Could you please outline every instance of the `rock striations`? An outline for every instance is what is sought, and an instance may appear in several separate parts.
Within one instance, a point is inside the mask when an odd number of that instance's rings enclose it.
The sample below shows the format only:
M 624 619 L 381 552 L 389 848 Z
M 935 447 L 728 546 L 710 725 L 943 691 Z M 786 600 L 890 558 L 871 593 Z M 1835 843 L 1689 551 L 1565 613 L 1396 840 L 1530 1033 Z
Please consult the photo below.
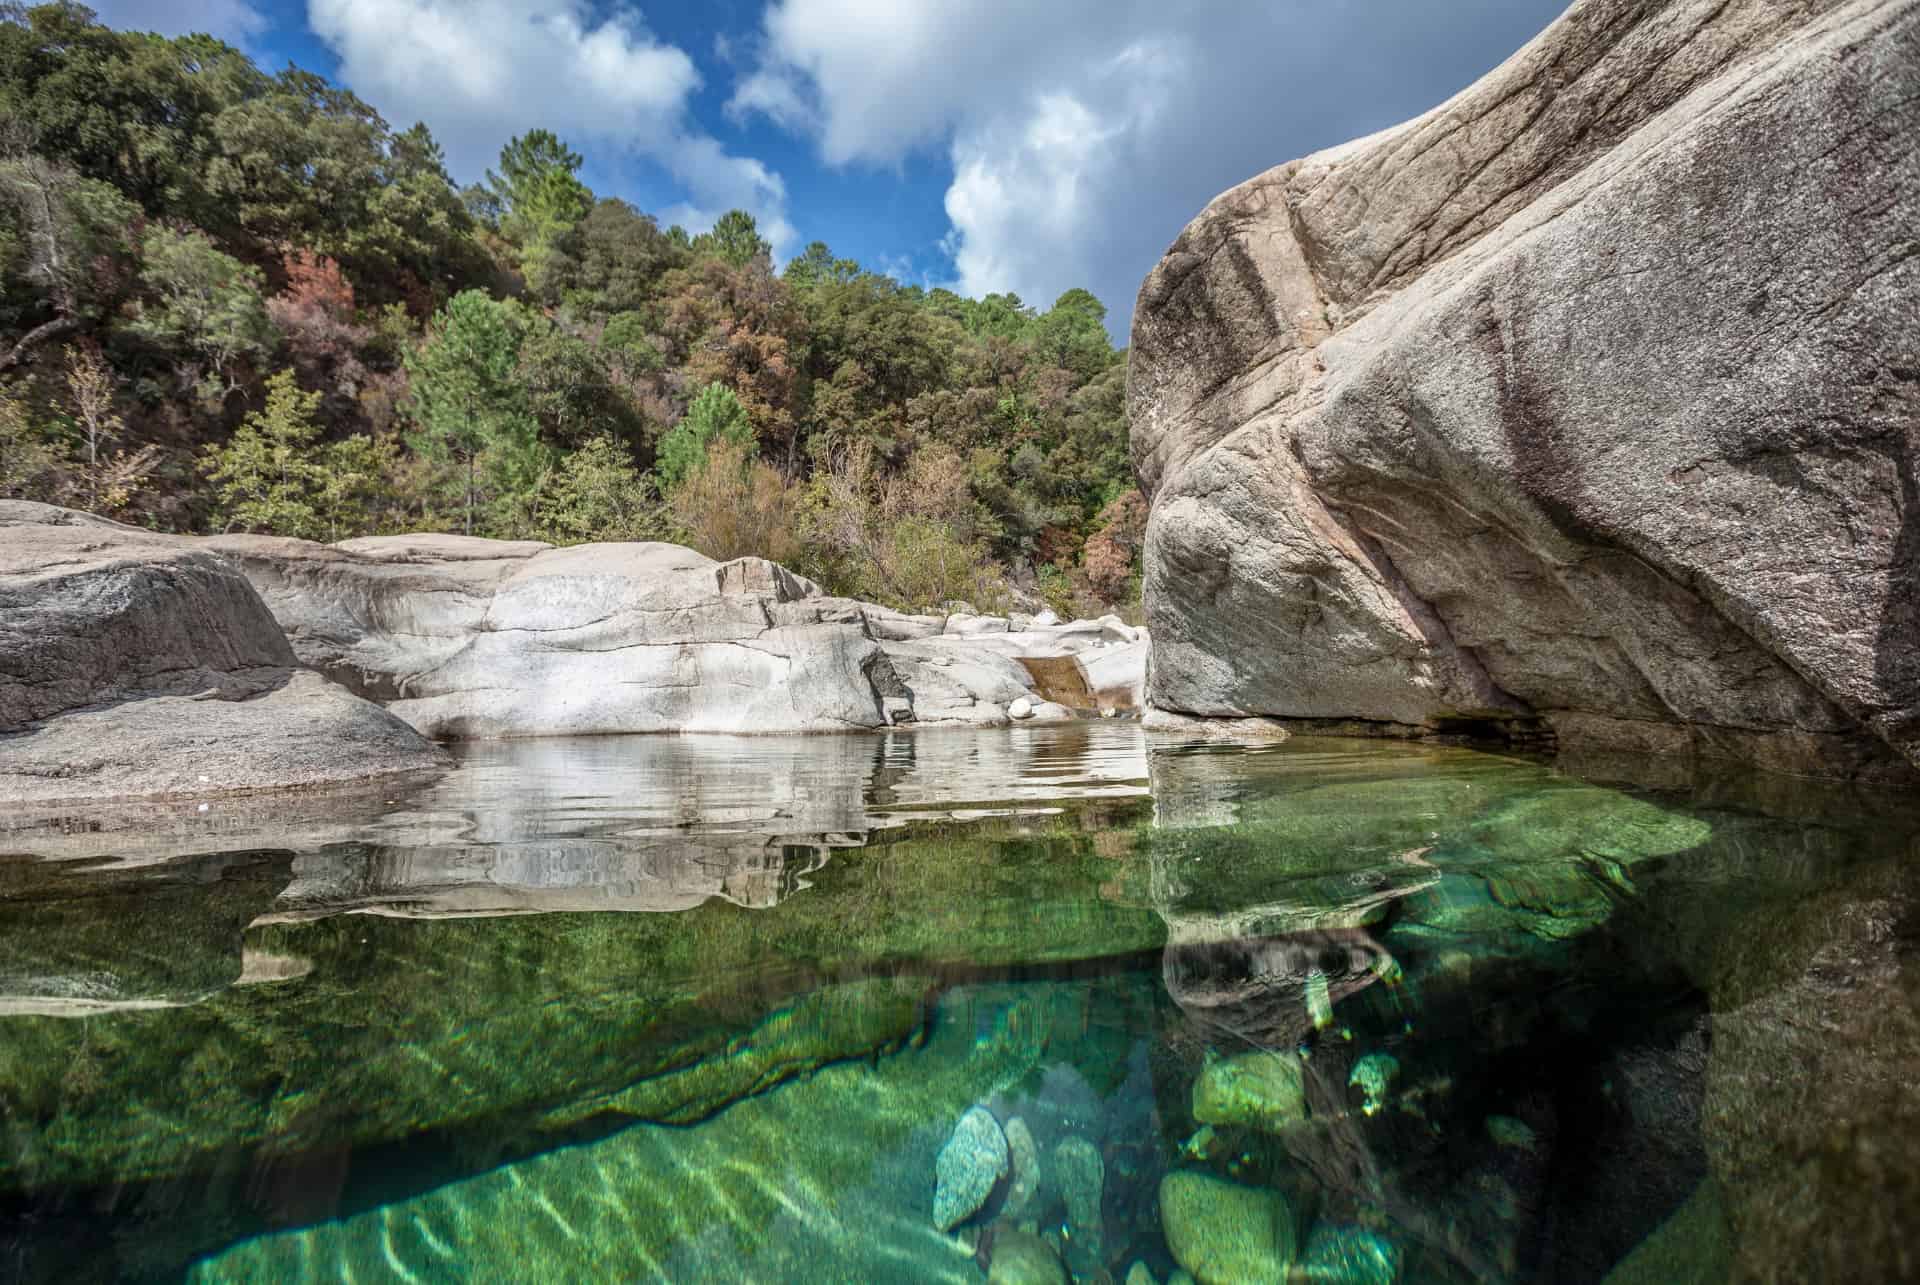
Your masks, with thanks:
M 1410 734 L 1459 728 L 1554 733 L 1561 743 L 1738 758 L 1789 771 L 1907 781 L 1920 757 L 1920 303 L 1920 5 L 1908 0 L 1582 0 L 1532 43 L 1455 99 L 1411 123 L 1271 170 L 1219 197 L 1188 227 L 1144 284 L 1135 316 L 1129 393 L 1134 461 L 1153 502 L 1145 552 L 1154 706 L 1182 714 L 1372 721 Z

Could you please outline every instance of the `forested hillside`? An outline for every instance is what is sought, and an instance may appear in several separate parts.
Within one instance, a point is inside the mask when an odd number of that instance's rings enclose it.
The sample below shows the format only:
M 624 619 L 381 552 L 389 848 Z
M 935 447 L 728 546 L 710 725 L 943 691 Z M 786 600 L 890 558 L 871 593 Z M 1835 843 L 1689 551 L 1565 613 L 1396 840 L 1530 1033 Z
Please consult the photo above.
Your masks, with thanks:
M 261 531 L 326 539 L 422 529 L 550 540 L 676 538 L 720 558 L 752 552 L 777 559 L 839 591 L 911 608 L 963 597 L 984 607 L 1038 596 L 1068 612 L 1129 601 L 1144 513 L 1125 455 L 1124 356 L 1111 347 L 1098 299 L 1074 289 L 1043 313 L 1006 294 L 975 300 L 899 283 L 815 244 L 780 272 L 750 216 L 737 211 L 695 236 L 582 184 L 579 154 L 537 127 L 509 143 L 483 184 L 456 189 L 424 124 L 397 131 L 351 93 L 294 67 L 272 76 L 220 41 L 113 32 L 74 4 L 0 10 L 0 495 L 72 504 L 163 529 Z

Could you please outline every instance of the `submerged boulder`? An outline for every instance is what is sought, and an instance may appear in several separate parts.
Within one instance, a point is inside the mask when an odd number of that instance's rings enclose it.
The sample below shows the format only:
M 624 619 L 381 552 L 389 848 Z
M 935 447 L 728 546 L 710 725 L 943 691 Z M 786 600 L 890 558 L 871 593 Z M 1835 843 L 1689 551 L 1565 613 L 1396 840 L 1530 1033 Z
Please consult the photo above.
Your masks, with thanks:
M 1243 1186 L 1195 1169 L 1168 1174 L 1161 1183 L 1160 1198 L 1163 1232 L 1174 1259 L 1203 1285 L 1236 1285 L 1241 1281 L 1285 1281 L 1295 1250 L 1295 1233 L 1288 1203 L 1279 1192 Z
M 1129 388 L 1133 459 L 1152 504 L 1145 544 L 1145 597 L 1156 646 L 1149 701 L 1194 715 L 1370 720 L 1412 734 L 1459 729 L 1555 734 L 1560 744 L 1739 758 L 1792 771 L 1910 781 L 1920 753 L 1920 447 L 1914 433 L 1920 270 L 1910 239 L 1920 215 L 1920 119 L 1908 98 L 1920 74 L 1920 7 L 1904 0 L 1772 5 L 1752 0 L 1584 0 L 1481 82 L 1414 122 L 1267 171 L 1219 197 L 1186 229 L 1143 285 L 1135 315 Z
M 1067 1214 L 1068 1225 L 1082 1238 L 1098 1242 L 1102 1230 L 1102 1207 L 1105 1179 L 1105 1165 L 1098 1148 L 1083 1137 L 1071 1136 L 1062 1140 L 1055 1148 L 1053 1170 Z
M 1015 1116 L 1003 1128 L 1009 1151 L 1011 1179 L 1006 1200 L 1002 1209 L 1002 1217 L 1009 1219 L 1018 1219 L 1026 1215 L 1039 1192 L 1043 1179 L 1038 1149 L 1029 1127 L 1023 1118 Z
M 1018 1230 L 1011 1230 L 995 1234 L 987 1285 L 1067 1285 L 1068 1274 L 1051 1247 L 1038 1235 Z
M 961 1118 L 936 1160 L 936 1185 L 933 1207 L 934 1225 L 947 1232 L 980 1210 L 1001 1178 L 1009 1172 L 1009 1151 L 1006 1136 L 992 1114 L 978 1106 L 969 1109 Z
M 1259 1051 L 1210 1061 L 1196 1080 L 1192 1093 L 1192 1110 L 1195 1120 L 1203 1124 L 1245 1126 L 1276 1133 L 1305 1120 L 1308 1112 L 1300 1057 L 1290 1052 Z
M 443 766 L 444 756 L 399 719 L 318 675 L 303 671 L 276 621 L 243 576 L 194 541 L 146 532 L 49 506 L 0 501 L 0 803 L 21 804 L 228 793 L 274 788 L 342 785 Z

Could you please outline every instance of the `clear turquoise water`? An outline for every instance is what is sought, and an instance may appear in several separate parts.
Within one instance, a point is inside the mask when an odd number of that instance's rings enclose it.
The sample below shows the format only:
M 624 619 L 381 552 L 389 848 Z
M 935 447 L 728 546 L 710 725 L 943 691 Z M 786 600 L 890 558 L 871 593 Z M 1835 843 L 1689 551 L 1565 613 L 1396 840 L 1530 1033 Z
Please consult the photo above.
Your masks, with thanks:
M 33 1281 L 886 1280 L 1169 1280 L 1181 1259 L 1203 1279 L 1280 1281 L 1898 1280 L 1920 1275 L 1911 1229 L 1920 1214 L 1920 823 L 1911 800 L 1761 777 L 1682 781 L 1662 762 L 1552 765 L 1466 750 L 1307 739 L 1256 749 L 1187 744 L 1100 722 L 1061 729 L 756 740 L 629 738 L 473 746 L 443 782 L 396 797 L 260 802 L 0 822 L 0 1279 Z M 973 1108 L 1015 1145 L 972 1216 L 945 1233 L 933 1221 L 941 1148 Z

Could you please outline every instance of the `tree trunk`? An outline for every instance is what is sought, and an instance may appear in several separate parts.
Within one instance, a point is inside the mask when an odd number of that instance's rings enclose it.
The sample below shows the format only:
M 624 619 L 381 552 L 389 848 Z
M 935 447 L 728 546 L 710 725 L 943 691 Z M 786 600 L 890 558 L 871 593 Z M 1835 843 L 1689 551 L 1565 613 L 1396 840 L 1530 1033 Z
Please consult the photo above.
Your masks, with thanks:
M 62 315 L 40 325 L 24 334 L 5 355 L 0 357 L 0 373 L 11 371 L 35 348 L 48 341 L 79 329 L 81 324 L 80 319 L 71 315 Z

